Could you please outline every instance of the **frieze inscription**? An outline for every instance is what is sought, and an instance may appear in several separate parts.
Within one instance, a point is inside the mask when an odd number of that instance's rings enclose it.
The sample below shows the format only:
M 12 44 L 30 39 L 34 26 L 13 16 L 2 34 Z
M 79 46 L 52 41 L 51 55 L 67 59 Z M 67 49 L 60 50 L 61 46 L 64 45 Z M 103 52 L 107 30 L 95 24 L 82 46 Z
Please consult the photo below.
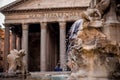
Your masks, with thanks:
M 50 11 L 46 12 L 37 12 L 33 13 L 35 12 L 31 13 L 19 14 L 13 14 L 6 16 L 6 19 L 8 23 L 21 23 L 21 22 L 25 23 L 40 22 L 44 22 L 59 21 L 69 21 L 81 19 L 80 18 L 82 10 L 77 11 L 73 10 L 74 11 L 58 11 L 48 12 Z
M 63 18 L 76 17 L 80 17 L 80 12 L 57 12 L 53 13 L 38 13 L 40 14 L 36 13 L 38 14 L 33 14 L 29 15 L 29 18 Z

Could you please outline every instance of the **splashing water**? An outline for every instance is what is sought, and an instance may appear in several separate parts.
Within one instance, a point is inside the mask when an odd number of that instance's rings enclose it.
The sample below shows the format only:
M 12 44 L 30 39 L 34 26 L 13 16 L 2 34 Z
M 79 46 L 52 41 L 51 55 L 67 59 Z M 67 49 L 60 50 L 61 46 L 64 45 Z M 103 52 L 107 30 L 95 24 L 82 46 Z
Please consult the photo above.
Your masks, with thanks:
M 74 38 L 75 40 L 78 32 L 79 31 L 83 29 L 82 23 L 83 25 L 83 19 L 80 19 L 75 22 L 73 24 L 69 32 L 68 44 L 67 47 L 68 45 L 67 52 L 68 53 L 71 49 L 71 47 L 74 43 Z
M 80 19 L 75 22 L 74 23 L 71 28 L 70 31 L 69 39 L 73 39 L 76 38 L 77 33 L 78 31 L 83 29 L 82 22 L 83 24 L 83 19 Z

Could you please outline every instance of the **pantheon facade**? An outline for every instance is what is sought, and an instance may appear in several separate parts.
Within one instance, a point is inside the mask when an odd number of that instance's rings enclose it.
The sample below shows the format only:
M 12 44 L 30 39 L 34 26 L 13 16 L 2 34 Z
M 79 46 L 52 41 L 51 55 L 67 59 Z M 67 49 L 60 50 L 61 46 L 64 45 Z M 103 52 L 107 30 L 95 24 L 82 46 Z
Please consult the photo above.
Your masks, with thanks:
M 90 0 L 44 0 L 16 0 L 16 1 L 9 4 L 0 9 L 0 10 L 5 16 L 5 35 L 4 54 L 4 69 L 6 72 L 7 68 L 7 62 L 6 58 L 12 49 L 16 49 L 20 50 L 21 49 L 25 49 L 27 54 L 25 57 L 26 64 L 29 71 L 53 71 L 57 63 L 60 63 L 63 70 L 67 69 L 66 68 L 67 57 L 66 50 L 66 41 L 69 30 L 74 21 L 75 21 L 81 18 L 80 17 L 81 12 L 85 11 L 89 5 L 90 4 Z M 91 4 L 93 4 L 96 2 L 94 1 L 95 2 Z

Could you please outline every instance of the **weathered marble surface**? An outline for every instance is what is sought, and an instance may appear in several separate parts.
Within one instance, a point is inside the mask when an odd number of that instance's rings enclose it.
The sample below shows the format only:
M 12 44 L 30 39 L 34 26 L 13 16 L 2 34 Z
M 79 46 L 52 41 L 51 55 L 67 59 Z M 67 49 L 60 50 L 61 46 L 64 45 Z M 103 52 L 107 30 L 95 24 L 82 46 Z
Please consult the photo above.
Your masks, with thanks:
M 25 64 L 23 58 L 24 57 L 26 53 L 25 54 L 25 50 L 21 50 L 19 51 L 15 49 L 14 49 L 12 50 L 11 50 L 9 55 L 7 57 L 8 63 L 9 65 L 8 74 L 12 74 L 21 73 L 25 73 L 26 69 L 25 71 Z
M 74 23 L 70 31 L 70 36 L 68 40 L 69 41 L 68 50 L 68 66 L 71 68 L 72 72 L 71 76 L 67 79 L 70 80 L 109 80 L 115 80 L 120 78 L 120 72 L 119 68 L 120 66 L 120 43 L 116 40 L 112 40 L 108 38 L 108 36 L 103 33 L 102 30 L 105 26 L 104 25 L 112 23 L 115 25 L 112 27 L 117 27 L 115 26 L 118 21 L 116 18 L 118 16 L 114 15 L 115 6 L 109 4 L 115 4 L 110 2 L 114 2 L 115 1 L 107 0 L 102 0 L 96 5 L 95 9 L 89 9 L 86 11 L 81 15 L 82 19 L 79 20 Z M 112 15 L 109 15 L 112 19 L 116 19 L 114 21 L 112 20 L 110 21 L 106 20 L 105 15 L 108 15 L 104 13 L 108 8 L 109 8 L 113 7 L 113 9 L 108 10 L 108 12 L 110 11 Z M 104 5 L 107 4 L 106 6 L 101 6 Z M 99 11 L 100 13 L 102 15 L 99 15 Z M 113 13 L 111 12 L 112 10 L 113 12 Z M 100 17 L 103 16 L 105 16 L 104 17 Z M 107 27 L 109 27 L 108 25 Z M 114 33 L 113 35 L 115 35 Z M 104 10 L 101 10 L 102 9 Z

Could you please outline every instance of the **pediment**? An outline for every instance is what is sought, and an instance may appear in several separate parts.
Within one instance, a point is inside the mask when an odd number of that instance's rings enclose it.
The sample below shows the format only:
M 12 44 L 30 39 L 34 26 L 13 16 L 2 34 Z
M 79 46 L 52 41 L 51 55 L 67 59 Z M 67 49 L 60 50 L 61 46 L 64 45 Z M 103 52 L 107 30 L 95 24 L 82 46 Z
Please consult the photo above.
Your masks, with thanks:
M 23 10 L 34 9 L 38 9 L 53 8 L 58 8 L 73 7 L 88 7 L 91 0 L 22 0 L 25 1 L 20 3 L 18 0 L 19 4 L 15 3 L 15 4 L 9 6 L 8 4 L 8 6 L 5 10 L 9 11 L 10 9 L 10 11 L 13 10 Z

